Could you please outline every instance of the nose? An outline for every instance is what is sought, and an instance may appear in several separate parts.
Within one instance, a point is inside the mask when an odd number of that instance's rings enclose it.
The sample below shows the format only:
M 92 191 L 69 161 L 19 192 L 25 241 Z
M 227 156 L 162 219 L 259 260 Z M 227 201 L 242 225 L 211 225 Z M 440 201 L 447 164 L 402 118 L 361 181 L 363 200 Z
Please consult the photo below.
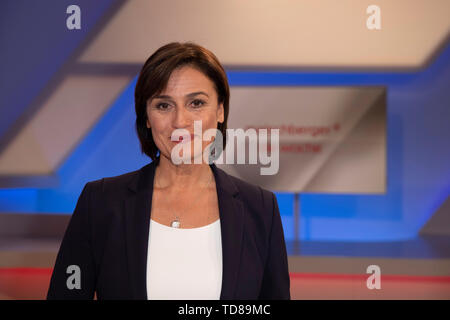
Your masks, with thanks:
M 188 112 L 182 107 L 180 108 L 176 108 L 175 113 L 175 115 L 173 121 L 173 127 L 177 129 L 180 128 L 185 128 L 190 125 L 190 118 Z

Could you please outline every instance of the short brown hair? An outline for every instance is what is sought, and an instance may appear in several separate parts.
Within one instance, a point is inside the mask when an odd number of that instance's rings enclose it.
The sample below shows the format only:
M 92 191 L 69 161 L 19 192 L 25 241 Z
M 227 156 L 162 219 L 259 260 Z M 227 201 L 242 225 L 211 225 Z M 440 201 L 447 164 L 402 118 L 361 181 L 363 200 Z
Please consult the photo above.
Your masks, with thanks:
M 153 160 L 156 160 L 158 149 L 155 143 L 150 129 L 146 127 L 147 115 L 147 100 L 156 95 L 160 94 L 166 86 L 172 72 L 176 69 L 186 65 L 192 66 L 200 71 L 213 82 L 218 96 L 218 104 L 223 103 L 224 113 L 224 123 L 218 123 L 217 129 L 221 131 L 223 138 L 223 150 L 225 149 L 226 143 L 226 137 L 227 121 L 229 110 L 229 87 L 227 77 L 224 69 L 215 55 L 210 51 L 203 47 L 191 42 L 181 43 L 177 42 L 173 42 L 161 47 L 148 58 L 141 70 L 136 84 L 135 93 L 136 129 L 141 145 L 141 151 L 147 155 Z

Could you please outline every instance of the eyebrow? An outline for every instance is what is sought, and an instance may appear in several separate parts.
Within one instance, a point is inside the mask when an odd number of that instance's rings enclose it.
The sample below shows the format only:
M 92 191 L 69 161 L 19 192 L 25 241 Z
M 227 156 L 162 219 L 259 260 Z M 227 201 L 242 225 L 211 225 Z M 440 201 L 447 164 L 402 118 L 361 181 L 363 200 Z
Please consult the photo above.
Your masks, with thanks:
M 209 98 L 208 94 L 202 91 L 196 91 L 198 92 L 194 92 L 184 95 L 189 98 L 190 98 L 200 94 L 202 94 L 208 97 Z M 154 99 L 172 99 L 172 97 L 168 95 L 157 95 L 159 96 L 155 96 Z

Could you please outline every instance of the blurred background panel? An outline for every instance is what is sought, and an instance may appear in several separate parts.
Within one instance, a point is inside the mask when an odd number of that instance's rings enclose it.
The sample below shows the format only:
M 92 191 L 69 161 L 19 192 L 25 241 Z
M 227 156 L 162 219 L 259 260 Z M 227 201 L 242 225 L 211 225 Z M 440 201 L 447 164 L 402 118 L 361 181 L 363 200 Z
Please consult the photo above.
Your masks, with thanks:
M 70 15 L 66 11 L 72 0 L 5 0 L 0 3 L 0 207 L 0 299 L 44 298 L 55 257 L 63 234 L 84 184 L 89 181 L 138 169 L 150 161 L 141 154 L 134 126 L 134 88 L 139 70 L 150 54 L 163 44 L 174 41 L 193 41 L 213 51 L 225 66 L 232 90 L 230 119 L 238 117 L 239 106 L 253 105 L 272 91 L 276 96 L 284 90 L 365 88 L 382 89 L 382 102 L 383 146 L 378 154 L 383 170 L 372 172 L 383 187 L 376 192 L 338 189 L 330 173 L 342 173 L 339 166 L 330 164 L 318 170 L 308 189 L 292 192 L 271 188 L 276 193 L 288 247 L 293 299 L 328 298 L 349 299 L 450 298 L 450 149 L 447 144 L 450 137 L 450 84 L 449 1 L 388 0 L 302 1 L 241 1 L 121 0 L 77 1 L 81 14 L 81 29 L 67 29 L 66 21 Z M 380 265 L 384 285 L 381 290 L 369 290 L 365 285 L 368 265 Z M 295 126 L 311 115 L 300 96 L 276 102 L 281 115 L 283 104 L 298 100 L 298 112 L 290 117 Z M 365 11 L 372 3 L 380 7 L 381 29 L 370 30 L 365 23 L 372 14 Z M 340 163 L 352 168 L 362 150 L 348 147 L 339 154 Z M 364 105 L 355 95 L 347 104 L 336 103 L 335 108 Z M 289 169 L 294 177 L 305 173 L 300 165 Z M 368 130 L 370 122 L 360 121 L 357 130 Z M 322 189 L 333 184 L 335 191 Z M 250 102 L 248 92 L 257 94 Z

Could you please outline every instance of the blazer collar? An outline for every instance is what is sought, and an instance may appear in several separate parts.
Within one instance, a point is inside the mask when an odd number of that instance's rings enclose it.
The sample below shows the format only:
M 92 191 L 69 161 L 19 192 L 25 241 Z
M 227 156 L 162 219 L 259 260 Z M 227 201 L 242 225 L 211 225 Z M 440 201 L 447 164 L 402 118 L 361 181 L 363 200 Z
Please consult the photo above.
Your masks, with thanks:
M 128 186 L 132 193 L 125 201 L 125 223 L 127 256 L 133 299 L 147 300 L 146 278 L 147 266 L 147 255 L 153 184 L 156 166 L 159 162 L 159 157 L 149 164 L 141 168 L 138 173 Z M 222 287 L 220 296 L 221 300 L 235 299 L 235 293 L 241 256 L 242 240 L 244 227 L 243 212 L 243 206 L 238 189 L 227 173 L 213 164 L 209 164 L 215 177 L 219 209 L 222 243 Z

